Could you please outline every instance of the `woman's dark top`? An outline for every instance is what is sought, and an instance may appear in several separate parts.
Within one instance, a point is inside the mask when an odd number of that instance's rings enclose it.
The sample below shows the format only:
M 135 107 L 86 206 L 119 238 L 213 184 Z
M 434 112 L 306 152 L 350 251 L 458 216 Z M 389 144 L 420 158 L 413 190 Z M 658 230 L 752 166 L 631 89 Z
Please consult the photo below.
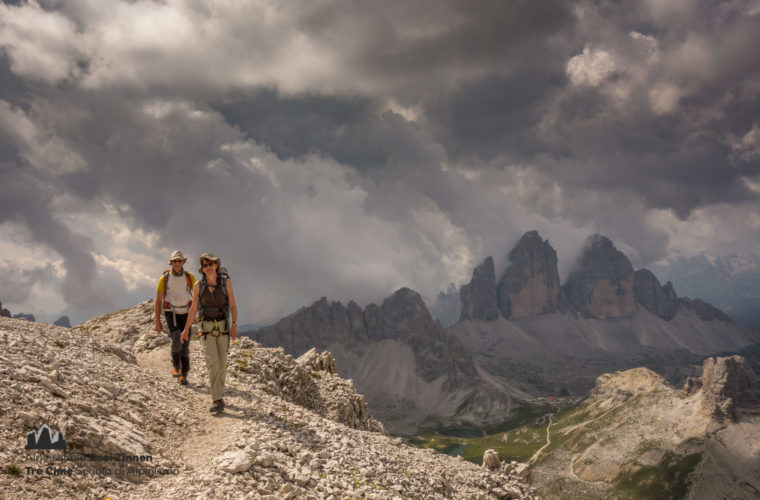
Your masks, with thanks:
M 207 285 L 199 297 L 201 307 L 206 308 L 204 317 L 210 319 L 223 319 L 224 317 L 222 310 L 228 306 L 228 301 L 226 291 L 219 289 L 219 285 Z

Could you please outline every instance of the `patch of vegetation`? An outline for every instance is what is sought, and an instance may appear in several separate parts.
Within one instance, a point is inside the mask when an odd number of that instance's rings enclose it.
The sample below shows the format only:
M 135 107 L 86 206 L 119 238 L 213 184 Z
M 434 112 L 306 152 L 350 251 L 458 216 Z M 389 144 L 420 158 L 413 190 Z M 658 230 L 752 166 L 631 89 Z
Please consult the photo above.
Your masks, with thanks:
M 14 476 L 20 476 L 21 474 L 21 469 L 17 466 L 14 464 L 7 466 L 7 473 Z
M 697 453 L 681 456 L 675 454 L 671 452 L 666 452 L 661 461 L 656 466 L 643 466 L 634 472 L 620 475 L 613 484 L 615 492 L 625 497 L 634 500 L 675 500 L 682 499 L 687 495 L 690 483 L 690 476 L 700 462 L 702 457 L 701 453 Z
M 521 406 L 512 411 L 508 419 L 497 425 L 484 428 L 485 434 L 493 434 L 500 433 L 511 430 L 543 417 L 547 414 L 556 412 L 556 407 L 547 403 L 540 403 Z
M 55 340 L 55 345 L 59 347 L 59 348 L 63 348 L 67 347 L 67 344 L 65 342 L 58 340 L 56 342 Z
M 495 449 L 503 460 L 526 461 L 546 443 L 546 427 L 548 423 L 548 415 L 557 412 L 557 406 L 547 403 L 540 402 L 523 406 L 515 410 L 508 420 L 499 425 L 485 429 L 485 435 L 478 437 L 467 437 L 463 429 L 446 428 L 439 431 L 433 431 L 407 438 L 407 442 L 414 446 L 434 449 L 440 452 L 452 455 L 460 455 L 466 460 L 480 465 L 484 452 L 488 449 Z M 552 444 L 554 444 L 554 425 L 552 425 Z M 565 410 L 566 415 L 574 410 Z
M 322 378 L 322 375 L 320 373 L 312 371 L 311 374 L 313 378 L 320 379 Z

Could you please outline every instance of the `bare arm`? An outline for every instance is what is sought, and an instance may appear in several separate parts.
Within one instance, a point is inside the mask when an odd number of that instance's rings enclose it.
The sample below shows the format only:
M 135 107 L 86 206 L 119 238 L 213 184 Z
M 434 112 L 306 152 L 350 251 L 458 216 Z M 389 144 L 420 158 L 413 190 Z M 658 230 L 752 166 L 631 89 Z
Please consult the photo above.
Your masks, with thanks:
M 231 312 L 232 324 L 230 327 L 230 336 L 233 340 L 237 338 L 238 334 L 237 320 L 238 316 L 238 312 L 235 298 L 233 289 L 231 284 L 231 280 L 228 278 L 226 281 L 226 286 L 229 303 L 230 310 Z
M 155 331 L 158 333 L 163 333 L 163 328 L 161 322 L 161 314 L 163 302 L 163 294 L 157 290 L 154 306 L 155 326 Z
M 184 329 L 181 336 L 181 341 L 183 343 L 189 339 L 189 331 L 191 326 L 194 321 L 199 309 L 199 292 L 200 282 L 196 281 L 193 287 L 193 298 L 192 303 L 188 312 L 188 318 Z

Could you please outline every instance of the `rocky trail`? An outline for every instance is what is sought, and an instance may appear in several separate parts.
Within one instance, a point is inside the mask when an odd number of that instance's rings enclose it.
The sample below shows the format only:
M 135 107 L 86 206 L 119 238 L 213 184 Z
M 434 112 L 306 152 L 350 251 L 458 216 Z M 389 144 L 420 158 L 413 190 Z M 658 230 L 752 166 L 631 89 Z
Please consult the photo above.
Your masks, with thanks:
M 546 443 L 531 456 L 527 463 L 532 464 L 536 462 L 538 458 L 545 449 L 551 445 L 551 437 L 550 430 L 553 420 L 554 414 L 549 414 L 549 421 L 546 428 Z
M 187 422 L 188 433 L 179 432 L 172 435 L 167 447 L 184 460 L 188 471 L 210 461 L 235 441 L 235 428 L 245 416 L 240 409 L 245 403 L 235 396 L 225 396 L 226 407 L 224 412 L 220 414 L 212 413 L 208 410 L 212 403 L 205 382 L 192 369 L 188 376 L 189 385 L 183 386 L 171 375 L 170 345 L 166 344 L 154 350 L 136 356 L 137 364 L 159 377 L 177 385 L 174 391 L 182 391 L 188 398 L 188 403 L 179 418 Z M 199 356 L 195 355 L 194 360 L 197 364 Z

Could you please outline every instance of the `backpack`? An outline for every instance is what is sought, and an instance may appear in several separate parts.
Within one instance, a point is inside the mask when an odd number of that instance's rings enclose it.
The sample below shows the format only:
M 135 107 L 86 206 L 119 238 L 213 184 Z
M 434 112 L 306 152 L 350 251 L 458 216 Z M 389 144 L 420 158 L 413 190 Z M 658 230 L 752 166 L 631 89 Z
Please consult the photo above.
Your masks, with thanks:
M 163 310 L 173 310 L 175 306 L 167 302 L 166 299 L 169 283 L 169 277 L 172 271 L 171 269 L 163 272 L 162 278 L 164 281 L 164 291 Z M 184 275 L 186 279 L 188 292 L 192 293 L 193 283 L 187 270 L 183 270 Z
M 226 300 L 226 305 L 222 308 L 205 307 L 200 304 L 200 299 L 208 285 L 207 284 L 205 273 L 200 281 L 199 286 L 198 298 L 200 317 L 201 319 L 205 318 L 207 312 L 217 311 L 221 311 L 223 319 L 228 319 L 230 312 L 229 301 L 227 296 L 226 283 L 229 276 L 227 269 L 224 267 L 220 267 L 217 272 L 217 284 L 215 287 L 222 290 Z

